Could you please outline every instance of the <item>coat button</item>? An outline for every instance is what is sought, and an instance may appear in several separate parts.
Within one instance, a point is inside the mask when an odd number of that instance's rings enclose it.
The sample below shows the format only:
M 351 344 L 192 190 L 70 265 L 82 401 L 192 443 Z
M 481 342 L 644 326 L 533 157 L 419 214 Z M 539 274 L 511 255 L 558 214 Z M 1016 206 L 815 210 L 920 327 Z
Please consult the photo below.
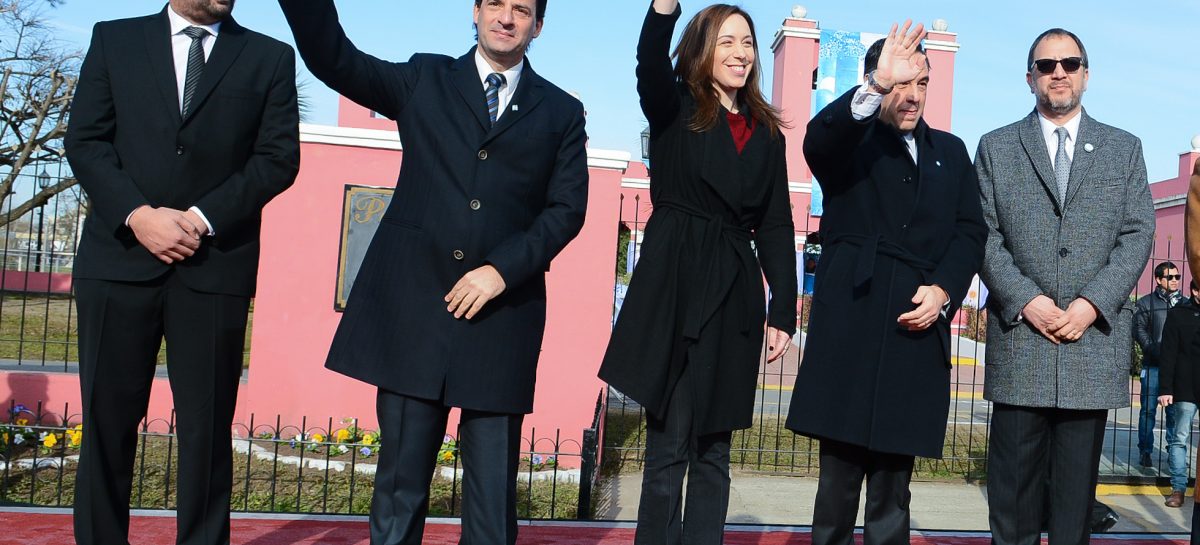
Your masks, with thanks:
M 914 181 L 913 180 L 911 176 L 905 176 L 901 181 L 906 184 L 910 184 Z
M 465 255 L 461 250 L 454 250 L 452 254 L 455 260 L 461 261 L 464 259 Z
M 478 199 L 474 199 L 470 201 L 469 206 L 471 209 L 476 211 L 480 209 L 481 207 L 481 203 Z
M 488 154 L 487 150 L 480 150 L 477 155 L 480 160 L 485 160 L 488 158 Z
M 1067 257 L 1070 253 L 1068 249 L 1064 248 L 1060 248 L 1059 253 L 1060 257 Z
M 180 145 L 178 145 L 176 149 L 177 156 L 178 155 L 183 155 L 185 150 L 184 151 L 184 146 Z

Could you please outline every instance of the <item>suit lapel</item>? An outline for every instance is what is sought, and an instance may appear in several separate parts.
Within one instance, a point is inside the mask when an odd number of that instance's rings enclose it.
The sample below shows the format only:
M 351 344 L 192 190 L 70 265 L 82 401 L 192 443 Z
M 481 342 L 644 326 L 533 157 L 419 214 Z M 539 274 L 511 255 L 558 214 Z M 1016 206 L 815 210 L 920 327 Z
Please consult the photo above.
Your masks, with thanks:
M 486 100 L 479 74 L 474 61 L 475 48 L 473 47 L 468 53 L 453 62 L 451 72 L 451 80 L 458 93 L 468 109 L 473 115 L 483 130 L 487 132 L 490 128 L 490 121 L 487 110 Z
M 1019 135 L 1021 143 L 1035 170 L 1040 181 L 1060 211 L 1063 207 L 1063 201 L 1059 195 L 1053 168 L 1048 154 L 1046 142 L 1041 130 L 1036 110 L 1028 116 L 1020 128 Z
M 542 101 L 544 93 L 543 80 L 532 69 L 527 60 L 520 76 L 517 90 L 513 95 L 507 108 L 485 137 L 485 145 L 517 123 L 535 109 Z
M 1066 205 L 1070 204 L 1076 195 L 1089 178 L 1089 173 L 1094 161 L 1095 154 L 1092 152 L 1103 145 L 1104 137 L 1099 125 L 1082 110 L 1079 129 L 1075 140 L 1068 185 Z M 1090 145 L 1092 151 L 1087 150 Z
M 245 29 L 240 26 L 231 18 L 222 22 L 219 33 L 208 60 L 205 64 L 189 113 L 188 118 L 184 120 L 185 124 L 199 110 L 240 54 L 246 42 Z
M 169 119 L 179 122 L 180 118 L 179 95 L 173 57 L 169 22 L 165 7 L 160 14 L 150 19 L 150 23 L 145 28 L 146 51 L 149 57 L 151 69 L 151 76 L 156 84 L 163 102 L 168 111 Z
M 928 182 L 927 178 L 934 168 L 940 168 L 940 163 L 933 146 L 933 142 L 928 133 L 929 127 L 921 118 L 913 134 L 917 150 L 916 168 L 917 172 L 917 184 L 912 207 L 906 224 L 911 224 L 920 205 L 924 191 Z M 905 149 L 905 155 L 911 159 L 906 146 L 902 140 L 901 144 Z

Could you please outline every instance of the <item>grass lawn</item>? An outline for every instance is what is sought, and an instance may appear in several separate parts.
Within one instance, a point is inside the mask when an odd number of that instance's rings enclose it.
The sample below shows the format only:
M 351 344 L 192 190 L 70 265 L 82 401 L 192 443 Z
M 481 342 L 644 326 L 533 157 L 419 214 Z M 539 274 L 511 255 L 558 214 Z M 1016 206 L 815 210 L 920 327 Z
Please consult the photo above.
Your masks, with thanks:
M 32 294 L 8 292 L 0 296 L 0 359 L 19 361 L 24 364 L 52 364 L 78 361 L 78 314 L 72 297 L 63 295 Z M 253 311 L 253 302 L 250 311 L 250 321 L 246 333 L 243 365 L 248 367 Z M 158 356 L 160 366 L 166 363 L 165 343 Z
M 368 515 L 373 489 L 373 476 L 349 470 L 341 471 L 317 469 L 263 460 L 244 454 L 234 453 L 232 510 L 242 512 L 310 513 Z M 148 436 L 143 438 L 135 466 L 131 507 L 147 509 L 175 509 L 176 503 L 177 445 L 167 436 Z M 61 467 L 45 467 L 34 472 L 27 469 L 0 471 L 0 505 L 70 506 L 74 498 L 75 463 L 69 461 Z M 518 516 L 522 518 L 545 519 L 574 519 L 577 511 L 578 485 L 518 479 Z M 430 516 L 461 516 L 462 494 L 461 481 L 436 476 L 431 485 Z M 358 463 L 377 463 L 377 458 L 358 459 Z M 324 454 L 308 453 L 307 458 L 324 459 Z M 270 449 L 273 443 L 266 441 L 257 444 Z
M 819 468 L 819 441 L 799 436 L 784 427 L 783 419 L 775 416 L 756 416 L 753 427 L 734 432 L 731 443 L 730 465 L 732 470 L 806 476 L 817 476 Z M 976 482 L 986 478 L 986 430 L 981 427 L 972 428 L 963 424 L 947 428 L 943 460 L 917 458 L 914 479 L 931 480 L 965 480 Z M 637 410 L 610 409 L 606 416 L 604 443 L 602 450 L 601 476 L 641 472 L 645 441 L 645 420 Z

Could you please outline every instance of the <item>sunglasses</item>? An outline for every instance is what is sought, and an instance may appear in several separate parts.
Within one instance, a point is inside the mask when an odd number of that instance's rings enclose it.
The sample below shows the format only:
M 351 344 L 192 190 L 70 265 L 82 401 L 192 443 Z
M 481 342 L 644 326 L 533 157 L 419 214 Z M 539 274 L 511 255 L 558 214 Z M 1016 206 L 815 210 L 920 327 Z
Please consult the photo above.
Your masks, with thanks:
M 1034 61 L 1033 64 L 1037 71 L 1043 74 L 1051 74 L 1055 72 L 1057 66 L 1061 64 L 1065 72 L 1070 73 L 1076 73 L 1080 68 L 1085 66 L 1083 59 L 1079 57 L 1069 57 L 1057 60 L 1053 59 L 1039 59 Z
M 1181 274 L 1177 274 L 1175 275 L 1164 275 L 1159 277 L 1159 278 L 1169 280 L 1179 280 L 1183 279 Z

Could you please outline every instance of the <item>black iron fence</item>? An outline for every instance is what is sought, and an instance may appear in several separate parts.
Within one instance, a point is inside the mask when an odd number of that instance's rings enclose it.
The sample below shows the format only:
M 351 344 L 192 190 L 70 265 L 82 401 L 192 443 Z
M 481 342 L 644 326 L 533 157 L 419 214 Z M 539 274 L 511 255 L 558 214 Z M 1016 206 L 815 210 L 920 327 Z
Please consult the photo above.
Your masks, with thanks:
M 784 427 L 798 367 L 801 363 L 811 301 L 811 275 L 821 251 L 814 218 L 807 217 L 796 233 L 801 292 L 798 304 L 798 331 L 794 343 L 801 349 L 788 351 L 783 359 L 769 363 L 761 358 L 753 427 L 734 433 L 731 451 L 731 464 L 734 470 L 797 475 L 816 475 L 819 459 L 817 442 L 792 433 Z M 954 325 L 950 410 L 942 459 L 919 459 L 916 468 L 917 478 L 983 480 L 986 476 L 987 442 L 992 406 L 982 397 L 986 366 L 986 310 L 979 310 L 986 302 L 986 287 L 976 280 Z M 1129 407 L 1110 411 L 1100 471 L 1102 481 L 1150 483 L 1166 486 L 1169 474 L 1164 410 L 1148 399 L 1144 406 L 1141 397 L 1140 348 L 1130 346 Z M 614 389 L 608 393 L 601 471 L 606 475 L 640 470 L 644 447 L 644 409 Z M 642 234 L 652 210 L 640 195 L 622 201 L 619 229 L 618 265 L 615 276 L 614 313 L 619 312 L 625 290 L 640 252 Z M 1186 271 L 1184 245 L 1161 233 L 1146 267 L 1147 277 L 1158 264 L 1169 261 Z M 1139 415 L 1145 405 L 1156 416 L 1149 467 L 1141 464 L 1138 445 Z M 1130 297 L 1134 301 L 1151 293 L 1143 281 Z M 1196 444 L 1197 430 L 1193 421 L 1186 460 L 1195 459 L 1189 448 Z M 1194 478 L 1196 469 L 1189 466 L 1189 475 Z M 1180 287 L 1187 294 L 1186 281 Z
M 284 424 L 279 417 L 265 423 L 252 415 L 248 423 L 234 425 L 232 510 L 239 512 L 368 515 L 374 484 L 374 474 L 380 449 L 380 433 L 359 427 L 356 420 L 303 421 L 297 425 Z M 31 407 L 10 403 L 5 418 L 0 419 L 0 504 L 34 506 L 71 506 L 74 498 L 74 480 L 80 449 L 85 448 L 80 415 L 64 405 L 62 413 L 51 413 L 40 405 Z M 561 438 L 561 432 L 540 436 L 535 428 L 524 440 L 517 485 L 519 517 L 529 519 L 567 519 L 590 518 L 590 492 L 596 476 L 598 421 L 583 434 L 583 442 Z M 143 421 L 139 434 L 131 500 L 131 508 L 172 510 L 176 505 L 175 472 L 179 459 L 174 419 Z M 447 434 L 439 452 L 430 492 L 430 516 L 460 516 L 462 500 L 462 475 L 457 438 Z

